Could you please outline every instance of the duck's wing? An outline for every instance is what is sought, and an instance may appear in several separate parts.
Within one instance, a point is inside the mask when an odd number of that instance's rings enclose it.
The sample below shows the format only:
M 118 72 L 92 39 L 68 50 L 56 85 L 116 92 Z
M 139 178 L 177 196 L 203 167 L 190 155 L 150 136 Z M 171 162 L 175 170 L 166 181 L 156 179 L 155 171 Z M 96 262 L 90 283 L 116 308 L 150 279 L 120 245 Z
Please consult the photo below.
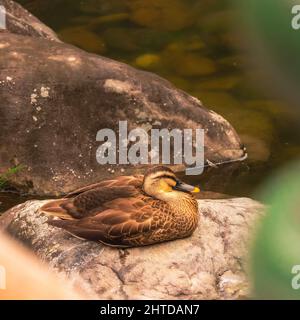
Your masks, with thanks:
M 137 246 L 147 244 L 147 238 L 149 234 L 167 224 L 167 216 L 163 211 L 170 210 L 169 206 L 164 202 L 157 200 L 149 200 L 132 198 L 130 199 L 119 199 L 111 202 L 111 208 L 101 212 L 93 216 L 84 218 L 79 220 L 68 221 L 64 220 L 52 220 L 49 224 L 62 228 L 79 237 L 91 240 L 97 240 L 111 246 L 126 247 Z
M 141 195 L 142 179 L 135 177 L 121 177 L 114 180 L 104 181 L 101 183 L 93 185 L 95 187 L 89 186 L 73 193 L 76 196 L 52 201 L 44 205 L 40 210 L 42 212 L 48 215 L 56 216 L 66 220 L 80 219 L 89 216 L 95 215 L 107 209 L 112 201 L 119 199 L 133 198 Z
M 80 194 L 94 189 L 98 189 L 106 187 L 108 188 L 111 187 L 119 187 L 126 186 L 126 185 L 139 187 L 142 185 L 143 177 L 142 175 L 136 175 L 134 176 L 120 176 L 114 179 L 106 180 L 93 184 L 86 186 L 71 192 L 67 194 L 66 198 L 72 198 Z

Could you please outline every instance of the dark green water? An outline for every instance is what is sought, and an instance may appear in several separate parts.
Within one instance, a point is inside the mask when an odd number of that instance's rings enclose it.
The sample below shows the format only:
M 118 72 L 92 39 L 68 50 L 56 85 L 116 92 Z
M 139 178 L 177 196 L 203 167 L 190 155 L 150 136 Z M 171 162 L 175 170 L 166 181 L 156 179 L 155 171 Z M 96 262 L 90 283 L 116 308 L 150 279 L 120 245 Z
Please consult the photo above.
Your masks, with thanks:
M 259 67 L 248 67 L 249 57 L 245 51 L 240 49 L 240 45 L 245 39 L 237 34 L 239 26 L 236 22 L 237 12 L 227 1 L 217 0 L 109 0 L 87 0 L 83 1 L 67 0 L 20 0 L 19 2 L 57 32 L 61 39 L 91 52 L 97 53 L 129 64 L 138 68 L 154 72 L 168 79 L 178 87 L 197 97 L 208 107 L 223 115 L 237 130 L 248 150 L 249 159 L 233 167 L 223 166 L 218 169 L 211 169 L 203 175 L 189 180 L 200 185 L 204 189 L 239 196 L 252 196 L 260 185 L 279 168 L 300 157 L 299 114 L 295 114 L 290 106 L 270 94 L 261 86 L 263 70 Z M 10 201 L 1 199 L 8 206 L 23 199 L 14 198 Z

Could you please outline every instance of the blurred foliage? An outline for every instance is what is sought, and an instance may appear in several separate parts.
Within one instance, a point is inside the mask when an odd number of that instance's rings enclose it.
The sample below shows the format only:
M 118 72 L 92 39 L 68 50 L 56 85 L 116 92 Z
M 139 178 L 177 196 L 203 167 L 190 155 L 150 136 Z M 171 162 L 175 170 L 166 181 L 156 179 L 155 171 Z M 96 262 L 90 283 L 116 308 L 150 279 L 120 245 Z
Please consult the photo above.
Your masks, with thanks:
M 293 289 L 292 284 L 292 280 L 298 274 L 293 274 L 292 270 L 295 265 L 300 265 L 300 213 L 300 163 L 297 163 L 274 176 L 264 188 L 265 198 L 268 203 L 271 203 L 266 216 L 261 225 L 258 231 L 253 254 L 253 272 L 255 292 L 256 297 L 260 298 L 283 299 L 300 299 L 300 290 Z
M 289 167 L 281 173 L 273 174 L 273 178 L 264 187 L 264 201 L 270 204 L 266 217 L 259 228 L 253 250 L 252 266 L 255 298 L 268 299 L 300 299 L 300 274 L 300 217 L 299 213 L 300 205 L 300 164 L 298 163 Z M 282 0 L 253 0 L 249 1 L 235 1 L 240 8 L 240 12 L 248 32 L 244 33 L 244 41 L 253 55 L 253 59 L 263 70 L 267 90 L 273 90 L 277 95 L 286 99 L 298 107 L 299 96 L 300 64 L 300 46 L 299 41 L 300 31 L 292 29 L 292 20 L 294 16 L 291 10 L 296 1 Z M 295 136 L 299 136 L 299 117 L 294 118 L 298 124 Z M 292 268 L 299 266 L 297 270 Z M 279 148 L 278 153 L 283 151 Z M 292 284 L 297 286 L 293 288 Z
M 23 169 L 23 166 L 21 165 L 17 165 L 7 170 L 7 172 L 6 172 L 1 175 L 0 176 L 0 190 L 3 189 L 8 182 L 9 178 L 13 175 L 16 174 Z
M 245 39 L 245 43 L 250 47 L 257 60 L 267 73 L 266 82 L 269 82 L 269 87 L 281 94 L 288 100 L 292 102 L 298 107 L 299 96 L 300 72 L 300 44 L 299 42 L 300 30 L 294 30 L 292 26 L 292 21 L 295 16 L 292 12 L 292 8 L 298 2 L 291 0 L 262 0 L 240 1 L 234 0 L 240 8 L 240 14 L 243 16 L 249 31 Z

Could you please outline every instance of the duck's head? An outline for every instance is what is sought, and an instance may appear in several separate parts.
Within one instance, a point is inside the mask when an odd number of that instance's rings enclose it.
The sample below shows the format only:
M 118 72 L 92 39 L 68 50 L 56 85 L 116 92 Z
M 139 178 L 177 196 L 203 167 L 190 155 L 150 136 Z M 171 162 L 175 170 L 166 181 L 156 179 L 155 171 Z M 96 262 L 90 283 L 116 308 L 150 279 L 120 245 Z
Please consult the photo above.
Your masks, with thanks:
M 176 200 L 175 199 L 179 200 L 182 198 L 191 197 L 191 193 L 195 193 L 200 192 L 199 188 L 184 183 L 178 179 L 172 170 L 167 167 L 163 166 L 157 166 L 147 171 L 144 177 L 143 185 L 143 189 L 146 194 L 155 198 L 166 201 Z

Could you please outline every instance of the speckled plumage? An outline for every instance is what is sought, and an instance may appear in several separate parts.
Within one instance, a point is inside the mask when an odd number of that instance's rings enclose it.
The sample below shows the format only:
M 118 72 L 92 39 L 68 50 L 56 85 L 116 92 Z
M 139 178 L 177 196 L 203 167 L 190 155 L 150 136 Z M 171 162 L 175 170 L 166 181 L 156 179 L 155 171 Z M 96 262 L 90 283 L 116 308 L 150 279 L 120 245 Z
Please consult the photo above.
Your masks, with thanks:
M 70 193 L 66 198 L 49 202 L 40 209 L 44 213 L 59 217 L 61 219 L 50 219 L 49 224 L 65 229 L 75 235 L 82 238 L 99 241 L 108 245 L 120 247 L 130 247 L 147 245 L 190 236 L 198 225 L 198 209 L 197 202 L 190 192 L 176 192 L 179 196 L 169 201 L 160 200 L 146 194 L 143 187 L 144 183 L 143 176 L 122 176 L 115 179 L 101 182 Z M 167 178 L 169 173 L 175 176 L 171 171 L 164 170 L 160 167 L 153 171 L 148 172 L 146 176 L 150 174 Z

